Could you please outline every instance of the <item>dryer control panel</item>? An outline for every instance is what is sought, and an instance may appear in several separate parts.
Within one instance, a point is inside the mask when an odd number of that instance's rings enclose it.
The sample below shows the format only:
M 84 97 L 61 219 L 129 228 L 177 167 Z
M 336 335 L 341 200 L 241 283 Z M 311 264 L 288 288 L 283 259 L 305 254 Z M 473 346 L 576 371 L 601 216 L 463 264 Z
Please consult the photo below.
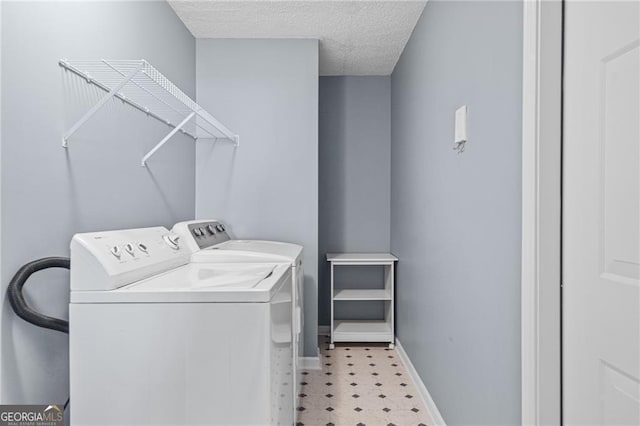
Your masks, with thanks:
M 185 244 L 181 241 L 180 236 L 162 227 L 146 228 L 75 234 L 71 242 L 71 290 L 112 290 L 186 264 L 190 253 L 184 249 Z
M 180 236 L 184 239 L 187 246 L 192 253 L 215 245 L 226 241 L 230 239 L 225 225 L 217 220 L 195 220 L 193 221 L 179 222 L 172 228 L 172 232 Z

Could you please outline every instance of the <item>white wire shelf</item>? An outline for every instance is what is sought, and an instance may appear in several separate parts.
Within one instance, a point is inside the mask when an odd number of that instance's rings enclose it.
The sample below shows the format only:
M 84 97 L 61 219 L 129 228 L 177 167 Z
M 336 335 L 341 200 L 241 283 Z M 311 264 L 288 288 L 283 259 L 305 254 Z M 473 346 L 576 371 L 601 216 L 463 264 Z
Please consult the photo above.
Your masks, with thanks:
M 142 158 L 142 166 L 146 166 L 147 160 L 152 156 L 173 136 L 178 132 L 185 134 L 194 139 L 209 138 L 227 140 L 239 146 L 239 136 L 231 131 L 189 97 L 161 73 L 145 60 L 64 60 L 59 60 L 59 65 L 77 75 L 106 92 L 105 96 L 71 127 L 64 134 L 62 140 L 63 147 L 67 147 L 69 138 L 93 115 L 112 98 L 117 98 L 131 106 L 160 121 L 173 129 L 151 150 Z

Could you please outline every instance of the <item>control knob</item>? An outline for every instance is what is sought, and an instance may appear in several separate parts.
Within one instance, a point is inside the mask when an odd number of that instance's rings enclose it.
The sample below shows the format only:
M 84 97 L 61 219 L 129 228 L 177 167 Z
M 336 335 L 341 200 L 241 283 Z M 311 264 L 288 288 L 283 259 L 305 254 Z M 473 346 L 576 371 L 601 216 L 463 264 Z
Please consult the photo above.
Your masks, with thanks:
M 113 246 L 110 250 L 111 254 L 118 259 L 120 259 L 121 255 L 121 251 L 119 246 L 115 245 L 117 246 Z
M 125 246 L 125 250 L 132 256 L 134 256 L 134 248 L 132 244 L 131 243 L 127 243 Z
M 163 239 L 172 249 L 177 250 L 179 249 L 178 242 L 178 241 L 180 237 L 177 235 L 165 235 L 164 234 Z

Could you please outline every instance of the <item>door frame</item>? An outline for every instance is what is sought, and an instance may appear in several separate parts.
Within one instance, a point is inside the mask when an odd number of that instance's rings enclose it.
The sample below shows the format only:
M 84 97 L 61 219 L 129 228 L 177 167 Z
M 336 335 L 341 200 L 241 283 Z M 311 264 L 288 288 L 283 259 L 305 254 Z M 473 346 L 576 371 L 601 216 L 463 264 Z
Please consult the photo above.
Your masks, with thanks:
M 2 276 L 1 272 L 2 266 L 2 247 L 1 240 L 2 242 L 1 234 L 2 212 L 2 160 L 2 98 L 2 54 L 0 51 L 0 276 Z M 2 44 L 2 32 L 1 30 L 2 26 L 2 1 L 0 0 L 0 47 Z M 2 373 L 3 367 L 1 350 L 0 352 L 0 383 L 2 383 Z M 5 291 L 0 296 L 0 302 L 1 306 L 6 306 L 5 301 Z M 3 332 L 2 317 L 4 315 L 0 315 L 0 334 Z M 2 395 L 2 386 L 0 386 L 0 403 L 4 402 Z M 0 288 L 4 289 L 4 287 L 0 285 Z
M 523 5 L 523 71 L 522 114 L 522 230 L 521 287 L 521 413 L 523 425 L 561 425 L 562 408 L 561 361 L 561 285 L 562 133 L 562 72 L 563 50 L 563 0 L 524 0 Z

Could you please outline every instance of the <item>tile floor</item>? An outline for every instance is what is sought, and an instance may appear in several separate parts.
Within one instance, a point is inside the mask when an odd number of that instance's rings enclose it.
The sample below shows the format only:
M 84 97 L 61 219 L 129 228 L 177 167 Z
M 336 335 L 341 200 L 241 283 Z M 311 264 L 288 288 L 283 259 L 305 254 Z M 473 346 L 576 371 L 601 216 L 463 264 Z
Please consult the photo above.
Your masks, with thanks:
M 304 371 L 300 391 L 297 425 L 312 426 L 423 426 L 433 424 L 413 383 L 394 349 L 389 349 L 387 344 L 337 344 L 334 350 L 328 350 L 329 337 L 321 335 L 319 341 L 322 359 L 322 370 L 312 370 Z

